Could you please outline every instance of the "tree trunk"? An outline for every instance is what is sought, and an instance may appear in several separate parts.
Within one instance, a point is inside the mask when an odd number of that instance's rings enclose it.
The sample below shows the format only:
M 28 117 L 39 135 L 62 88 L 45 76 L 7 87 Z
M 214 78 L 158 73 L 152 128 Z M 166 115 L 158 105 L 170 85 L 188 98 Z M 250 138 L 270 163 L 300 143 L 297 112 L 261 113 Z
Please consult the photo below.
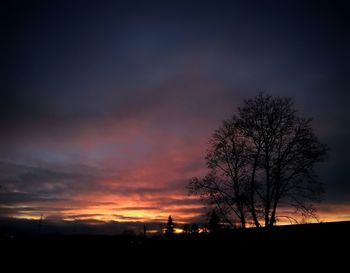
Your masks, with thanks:
M 246 224 L 245 219 L 246 218 L 242 217 L 241 222 L 241 226 L 244 230 L 246 228 Z
M 277 205 L 280 198 L 280 191 L 281 181 L 281 177 L 280 172 L 281 174 L 280 167 L 280 161 L 278 164 L 278 171 L 276 181 L 276 188 L 274 196 L 273 205 L 270 221 L 270 225 L 272 226 L 275 224 L 276 220 L 276 215 Z
M 265 213 L 264 217 L 265 221 L 265 227 L 269 227 L 270 222 L 269 211 L 270 213 L 271 203 L 271 198 L 270 193 L 271 187 L 270 182 L 270 165 L 268 152 L 266 152 L 266 158 L 265 156 L 266 164 L 266 192 L 265 209 Z
M 274 201 L 273 207 L 270 220 L 270 226 L 273 226 L 275 224 L 276 218 L 276 213 L 278 201 L 277 195 Z
M 251 215 L 252 213 L 253 220 L 256 227 L 260 227 L 261 226 L 259 222 L 256 214 L 255 205 L 254 195 L 255 189 L 255 177 L 257 165 L 258 159 L 260 155 L 260 148 L 259 146 L 257 153 L 256 158 L 255 158 L 253 167 L 251 180 L 250 193 Z
M 241 204 L 237 204 L 240 216 L 241 227 L 244 228 L 246 227 L 246 223 L 245 214 L 243 208 Z

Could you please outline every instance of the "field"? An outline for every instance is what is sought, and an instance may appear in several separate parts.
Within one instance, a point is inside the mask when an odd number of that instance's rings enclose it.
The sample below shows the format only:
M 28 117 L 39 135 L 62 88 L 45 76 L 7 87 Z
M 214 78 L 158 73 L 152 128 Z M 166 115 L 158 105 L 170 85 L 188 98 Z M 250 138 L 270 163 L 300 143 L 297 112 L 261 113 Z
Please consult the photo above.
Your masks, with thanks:
M 34 236 L 22 235 L 13 237 L 3 236 L 1 240 L 2 249 L 5 250 L 3 257 L 6 262 L 11 261 L 13 266 L 19 261 L 25 261 L 28 265 L 40 268 L 40 264 L 45 261 L 57 266 L 76 266 L 85 267 L 90 265 L 99 267 L 112 266 L 121 266 L 131 268 L 157 268 L 164 263 L 171 267 L 163 270 L 172 270 L 173 267 L 178 269 L 190 267 L 205 270 L 209 268 L 218 269 L 229 267 L 230 268 L 260 269 L 266 267 L 271 271 L 283 272 L 289 268 L 321 268 L 325 266 L 335 269 L 349 260 L 350 222 L 336 222 L 331 223 L 281 226 L 267 230 L 263 229 L 230 230 L 216 235 L 176 235 L 168 238 L 162 237 L 149 237 L 121 235 L 112 236 L 96 235 L 50 235 Z

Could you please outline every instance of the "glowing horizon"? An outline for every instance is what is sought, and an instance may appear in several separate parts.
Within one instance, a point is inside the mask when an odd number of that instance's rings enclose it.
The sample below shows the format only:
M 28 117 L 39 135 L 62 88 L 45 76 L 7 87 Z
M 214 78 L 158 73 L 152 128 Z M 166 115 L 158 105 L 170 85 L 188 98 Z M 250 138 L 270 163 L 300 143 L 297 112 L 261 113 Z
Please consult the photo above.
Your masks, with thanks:
M 136 206 L 132 209 L 126 207 L 126 209 L 115 207 L 112 205 L 92 205 L 82 209 L 68 210 L 61 214 L 40 213 L 30 214 L 21 213 L 10 216 L 17 219 L 40 220 L 40 219 L 47 220 L 80 221 L 116 222 L 141 222 L 145 223 L 149 222 L 154 223 L 165 223 L 169 215 L 171 215 L 178 225 L 190 224 L 195 223 L 205 224 L 209 217 L 204 213 L 206 210 L 204 205 L 199 203 L 191 207 L 186 206 L 185 208 L 189 211 L 198 209 L 203 212 L 190 212 L 184 213 L 180 210 L 185 206 L 174 206 L 170 209 L 165 210 L 157 209 L 151 207 L 150 211 L 147 207 L 138 207 Z M 293 214 L 292 209 L 285 208 L 280 209 L 281 213 L 277 225 L 283 225 L 309 223 L 335 222 L 340 221 L 350 221 L 350 205 L 329 204 L 327 205 L 318 205 L 317 218 L 304 218 L 298 214 Z M 27 207 L 17 207 L 17 210 L 25 209 Z M 116 211 L 120 212 L 118 214 L 114 213 Z M 191 198 L 188 200 L 195 199 L 197 198 Z M 249 226 L 253 226 L 252 222 Z

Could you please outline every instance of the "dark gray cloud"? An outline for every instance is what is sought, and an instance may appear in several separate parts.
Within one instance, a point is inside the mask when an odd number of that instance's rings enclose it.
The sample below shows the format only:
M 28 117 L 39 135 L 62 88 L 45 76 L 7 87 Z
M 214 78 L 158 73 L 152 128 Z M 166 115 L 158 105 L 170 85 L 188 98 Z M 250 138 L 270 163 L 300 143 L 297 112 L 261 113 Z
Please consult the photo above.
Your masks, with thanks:
M 2 190 L 9 193 L 14 199 L 33 200 L 45 201 L 45 198 L 54 198 L 58 196 L 69 196 L 73 193 L 86 190 L 93 190 L 97 185 L 93 182 L 101 175 L 99 171 L 84 165 L 66 166 L 52 166 L 48 165 L 44 166 L 33 166 L 1 161 L 0 166 L 1 173 L 0 182 L 3 188 Z M 27 195 L 29 196 L 26 198 L 22 198 Z
M 160 187 L 144 186 L 135 185 L 128 175 L 128 173 L 121 175 L 113 175 L 113 170 L 103 170 L 85 165 L 62 166 L 58 165 L 31 166 L 22 164 L 0 161 L 0 169 L 1 201 L 5 203 L 28 202 L 36 201 L 39 202 L 66 202 L 71 197 L 78 193 L 95 192 L 102 192 L 109 191 L 116 194 L 130 194 L 137 193 L 141 194 L 164 193 L 168 193 L 174 191 L 178 188 L 178 181 L 173 182 L 168 185 L 161 185 Z M 104 179 L 115 179 L 113 182 L 105 184 L 99 182 Z M 97 202 L 98 205 L 113 205 L 113 202 Z M 164 202 L 176 202 L 176 200 L 168 199 L 164 198 Z M 128 184 L 123 183 L 124 179 L 130 183 Z M 118 180 L 122 180 L 121 184 Z

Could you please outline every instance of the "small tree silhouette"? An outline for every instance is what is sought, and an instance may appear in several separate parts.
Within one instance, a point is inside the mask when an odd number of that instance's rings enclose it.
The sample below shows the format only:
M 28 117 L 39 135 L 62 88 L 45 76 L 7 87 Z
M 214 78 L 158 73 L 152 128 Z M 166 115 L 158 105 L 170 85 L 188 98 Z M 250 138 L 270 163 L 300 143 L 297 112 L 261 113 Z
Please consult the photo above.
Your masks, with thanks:
M 168 219 L 168 221 L 165 228 L 165 234 L 168 235 L 173 235 L 175 231 L 175 225 L 171 216 L 169 216 Z
M 208 226 L 209 231 L 214 234 L 218 232 L 220 229 L 220 221 L 219 217 L 215 211 L 215 210 L 211 213 L 209 221 Z
M 183 233 L 188 234 L 191 232 L 191 228 L 189 224 L 185 224 L 183 228 Z
M 195 223 L 191 225 L 191 233 L 194 234 L 198 234 L 199 232 L 199 226 Z
M 143 226 L 143 237 L 146 238 L 147 236 L 147 228 L 145 223 Z

